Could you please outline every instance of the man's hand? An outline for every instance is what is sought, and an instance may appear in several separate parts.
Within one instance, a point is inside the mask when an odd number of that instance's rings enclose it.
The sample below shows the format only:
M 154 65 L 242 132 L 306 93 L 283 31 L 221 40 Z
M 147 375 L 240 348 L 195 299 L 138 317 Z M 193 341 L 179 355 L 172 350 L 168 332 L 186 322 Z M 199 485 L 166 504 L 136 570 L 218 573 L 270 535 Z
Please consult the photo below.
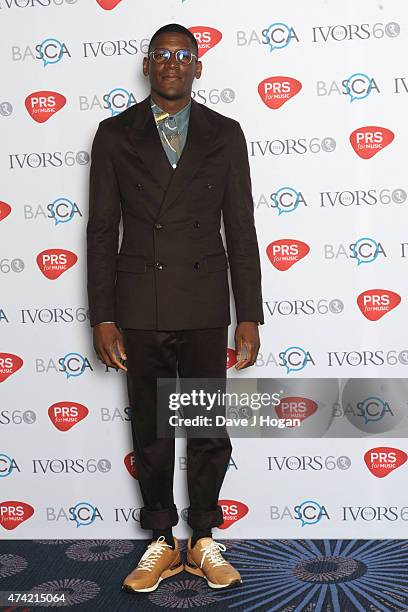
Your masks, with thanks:
M 234 367 L 238 370 L 251 366 L 255 363 L 260 346 L 260 341 L 259 337 L 258 324 L 255 322 L 242 322 L 237 325 L 235 333 L 235 339 L 237 363 Z
M 119 353 L 120 357 L 124 360 L 127 358 L 125 353 L 123 339 L 122 335 L 115 323 L 99 323 L 93 327 L 93 344 L 99 360 L 109 367 L 119 368 L 127 372 L 127 368 L 120 363 L 117 353 Z

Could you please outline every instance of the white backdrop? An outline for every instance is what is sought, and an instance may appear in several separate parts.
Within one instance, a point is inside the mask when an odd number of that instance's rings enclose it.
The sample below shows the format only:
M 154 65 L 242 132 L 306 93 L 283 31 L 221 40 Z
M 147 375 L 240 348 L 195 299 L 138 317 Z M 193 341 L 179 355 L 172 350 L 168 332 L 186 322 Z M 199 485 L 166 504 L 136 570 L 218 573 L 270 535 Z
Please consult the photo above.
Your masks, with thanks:
M 90 145 L 99 121 L 144 98 L 149 89 L 140 68 L 150 35 L 165 23 L 178 22 L 195 30 L 203 49 L 203 77 L 193 85 L 196 100 L 240 121 L 247 139 L 252 174 L 255 214 L 262 264 L 265 325 L 261 327 L 261 350 L 256 366 L 238 374 L 231 366 L 228 376 L 246 378 L 280 378 L 289 396 L 291 379 L 339 378 L 341 389 L 349 378 L 372 379 L 372 387 L 353 393 L 347 407 L 355 416 L 346 437 L 319 439 L 327 405 L 307 414 L 313 437 L 237 440 L 221 494 L 226 530 L 214 529 L 216 537 L 404 537 L 406 530 L 406 440 L 398 431 L 407 410 L 405 382 L 390 399 L 387 378 L 405 378 L 408 364 L 407 303 L 407 189 L 404 163 L 408 136 L 406 117 L 408 78 L 406 67 L 408 10 L 402 1 L 290 1 L 225 2 L 189 0 L 158 0 L 152 4 L 121 0 L 0 0 L 0 53 L 3 77 L 0 93 L 0 381 L 0 534 L 6 538 L 146 538 L 138 522 L 141 500 L 138 485 L 124 463 L 132 448 L 124 373 L 105 370 L 93 353 L 85 284 L 85 238 Z M 184 444 L 179 439 L 175 491 L 181 517 L 174 533 L 187 536 Z M 58 263 L 60 275 L 55 279 L 46 269 L 50 262 Z M 290 405 L 299 413 L 303 405 L 299 399 Z M 229 346 L 234 348 L 232 324 Z

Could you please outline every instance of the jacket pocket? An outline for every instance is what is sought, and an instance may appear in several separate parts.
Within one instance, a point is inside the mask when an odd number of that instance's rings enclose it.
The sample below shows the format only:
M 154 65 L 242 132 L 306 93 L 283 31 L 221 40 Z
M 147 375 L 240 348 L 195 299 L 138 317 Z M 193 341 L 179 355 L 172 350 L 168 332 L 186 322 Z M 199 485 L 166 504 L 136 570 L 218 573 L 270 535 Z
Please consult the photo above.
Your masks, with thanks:
M 117 271 L 124 272 L 134 273 L 138 274 L 145 273 L 147 268 L 145 258 L 141 256 L 136 256 L 124 254 L 118 254 L 117 259 L 117 263 L 116 267 Z
M 207 255 L 204 259 L 205 264 L 207 272 L 213 272 L 217 271 L 226 270 L 229 266 L 228 260 L 225 251 Z

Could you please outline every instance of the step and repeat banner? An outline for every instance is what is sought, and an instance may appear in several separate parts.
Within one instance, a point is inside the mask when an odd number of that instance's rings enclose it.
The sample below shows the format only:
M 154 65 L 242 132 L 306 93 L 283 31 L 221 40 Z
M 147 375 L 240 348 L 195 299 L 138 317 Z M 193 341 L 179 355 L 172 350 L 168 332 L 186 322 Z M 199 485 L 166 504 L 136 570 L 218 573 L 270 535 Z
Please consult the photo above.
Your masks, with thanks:
M 242 372 L 235 371 L 234 324 L 230 328 L 227 375 L 255 393 L 275 388 L 282 400 L 270 410 L 269 434 L 233 439 L 233 452 L 222 490 L 224 524 L 213 531 L 216 538 L 405 537 L 408 523 L 407 472 L 408 272 L 407 179 L 405 160 L 408 143 L 406 108 L 408 97 L 407 47 L 408 7 L 401 1 L 269 1 L 158 0 L 152 4 L 128 0 L 0 0 L 0 54 L 2 73 L 0 101 L 0 538 L 145 538 L 150 534 L 140 529 L 139 514 L 142 503 L 133 459 L 125 374 L 103 367 L 94 354 L 87 310 L 85 240 L 91 142 L 100 120 L 117 114 L 147 96 L 148 84 L 140 71 L 152 32 L 167 23 L 178 22 L 191 29 L 197 39 L 203 64 L 203 77 L 194 83 L 194 100 L 239 121 L 246 135 L 252 174 L 254 209 L 262 265 L 265 324 L 261 328 L 261 348 L 256 365 Z M 175 534 L 185 538 L 187 505 L 185 439 L 177 439 L 175 498 L 180 518 Z M 280 426 L 291 417 L 300 419 L 300 427 Z M 237 407 L 236 415 L 246 414 L 245 407 Z

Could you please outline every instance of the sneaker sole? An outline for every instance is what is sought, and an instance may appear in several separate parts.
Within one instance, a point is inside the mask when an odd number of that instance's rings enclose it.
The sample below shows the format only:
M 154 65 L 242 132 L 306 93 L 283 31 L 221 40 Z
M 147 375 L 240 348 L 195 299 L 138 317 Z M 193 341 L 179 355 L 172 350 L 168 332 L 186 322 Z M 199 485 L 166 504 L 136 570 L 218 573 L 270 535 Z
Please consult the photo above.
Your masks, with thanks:
M 202 570 L 198 566 L 190 564 L 187 562 L 184 567 L 185 571 L 196 576 L 202 577 L 206 580 L 209 587 L 213 589 L 229 588 L 230 587 L 242 584 L 242 579 L 234 579 L 231 583 L 225 584 L 219 584 L 213 583 L 207 578 Z
M 172 576 L 176 575 L 184 570 L 184 565 L 181 561 L 181 563 L 173 569 L 169 569 L 165 570 L 154 585 L 150 587 L 136 589 L 130 586 L 131 585 L 126 585 L 122 584 L 121 589 L 122 590 L 129 593 L 151 592 L 157 589 L 161 581 Z

